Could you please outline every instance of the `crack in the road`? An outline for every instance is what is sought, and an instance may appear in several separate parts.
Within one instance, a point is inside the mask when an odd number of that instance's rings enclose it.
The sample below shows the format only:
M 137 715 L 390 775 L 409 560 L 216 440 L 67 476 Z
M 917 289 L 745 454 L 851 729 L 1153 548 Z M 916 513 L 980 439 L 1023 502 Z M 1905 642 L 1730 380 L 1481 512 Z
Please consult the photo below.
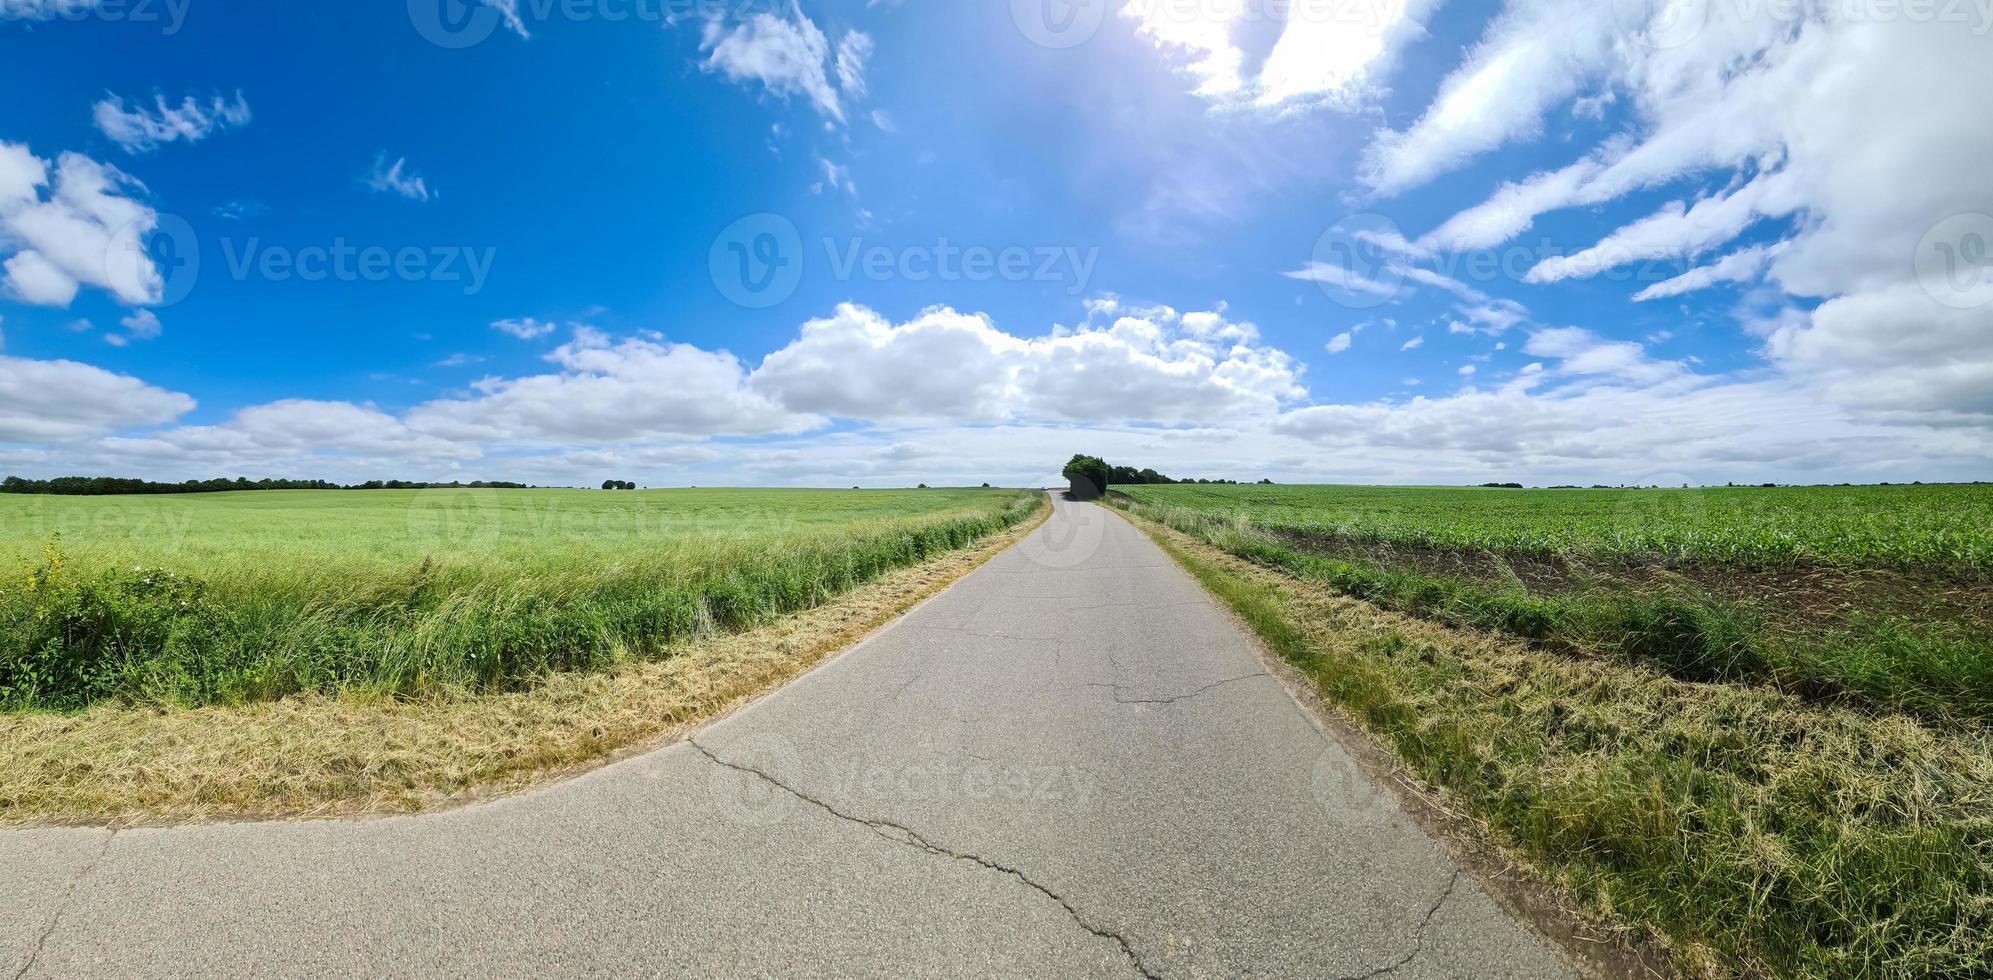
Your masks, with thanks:
M 1408 965 L 1424 951 L 1427 940 L 1427 932 L 1437 914 L 1455 892 L 1463 873 L 1460 869 L 1454 868 L 1446 887 L 1425 913 L 1415 933 L 1415 944 L 1412 950 L 1393 963 L 1362 974 L 1342 978 L 1338 980 L 1371 980 L 1394 972 Z
M 48 941 L 56 930 L 76 894 L 102 863 L 118 833 L 117 829 L 112 829 L 106 837 L 98 852 L 87 865 L 80 870 L 72 880 L 45 927 L 38 937 L 27 959 L 14 975 L 13 980 L 22 980 L 33 968 L 43 953 Z
M 1193 698 L 1230 684 L 1255 678 L 1272 676 L 1266 672 L 1262 671 L 1217 681 L 1181 695 L 1164 698 L 1122 698 L 1122 691 L 1130 685 L 1090 682 L 1089 687 L 1109 689 L 1113 691 L 1115 703 L 1124 705 L 1145 704 L 1172 704 Z
M 1058 904 L 1081 929 L 1095 936 L 1116 943 L 1135 971 L 1148 980 L 1161 980 L 1146 964 L 1127 939 L 1119 933 L 1095 927 L 1065 898 L 1019 870 L 977 855 L 944 847 L 931 841 L 913 829 L 891 821 L 854 816 L 809 795 L 758 769 L 723 759 L 694 738 L 686 741 L 714 763 L 755 777 L 839 819 L 866 827 L 884 838 L 934 854 L 970 862 L 984 868 L 1010 876 Z

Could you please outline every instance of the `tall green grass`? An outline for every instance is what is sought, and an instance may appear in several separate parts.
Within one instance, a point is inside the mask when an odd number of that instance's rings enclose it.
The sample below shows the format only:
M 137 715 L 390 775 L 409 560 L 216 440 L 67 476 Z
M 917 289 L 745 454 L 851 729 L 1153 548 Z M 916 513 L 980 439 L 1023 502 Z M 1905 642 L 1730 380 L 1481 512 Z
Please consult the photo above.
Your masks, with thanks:
M 1002 491 L 677 491 L 631 494 L 548 491 L 447 491 L 328 493 L 304 491 L 175 498 L 112 498 L 0 501 L 0 538 L 13 546 L 16 567 L 0 596 L 0 710 L 72 710 L 105 700 L 199 705 L 279 698 L 302 690 L 408 696 L 448 688 L 499 690 L 527 685 L 553 671 L 601 671 L 713 632 L 742 630 L 815 605 L 894 570 L 972 543 L 1022 520 L 1038 506 L 1036 495 Z

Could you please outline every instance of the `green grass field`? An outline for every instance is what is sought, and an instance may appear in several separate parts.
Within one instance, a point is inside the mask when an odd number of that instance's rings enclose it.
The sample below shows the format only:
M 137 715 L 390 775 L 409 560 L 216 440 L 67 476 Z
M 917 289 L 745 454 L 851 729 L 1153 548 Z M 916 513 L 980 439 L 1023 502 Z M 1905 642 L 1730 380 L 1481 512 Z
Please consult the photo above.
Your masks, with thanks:
M 304 690 L 407 696 L 446 688 L 503 689 L 524 685 L 552 671 L 603 670 L 630 659 L 658 656 L 683 639 L 746 628 L 816 604 L 890 571 L 965 545 L 1017 522 L 1038 506 L 1037 495 L 997 490 L 842 491 L 704 490 L 633 492 L 486 490 L 288 491 L 133 497 L 0 496 L 0 561 L 10 565 L 0 588 L 0 709 L 74 709 L 107 699 L 192 705 L 269 699 Z
M 1932 486 L 1670 490 L 1542 490 L 1164 485 L 1117 487 L 1138 511 L 1266 566 L 1320 581 L 1392 609 L 1519 636 L 1555 649 L 1621 657 L 1689 680 L 1755 682 L 1821 699 L 1848 699 L 1931 717 L 1986 721 L 1993 709 L 1993 486 Z

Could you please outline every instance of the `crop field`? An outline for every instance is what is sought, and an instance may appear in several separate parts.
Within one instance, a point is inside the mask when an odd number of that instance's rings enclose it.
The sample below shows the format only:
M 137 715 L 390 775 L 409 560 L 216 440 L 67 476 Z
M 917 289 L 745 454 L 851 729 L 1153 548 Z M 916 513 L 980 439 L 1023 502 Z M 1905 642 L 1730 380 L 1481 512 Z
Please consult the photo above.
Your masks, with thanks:
M 1158 485 L 1115 488 L 1141 502 L 1220 513 L 1286 532 L 1445 548 L 1538 554 L 1679 558 L 1765 565 L 1796 561 L 1856 566 L 1873 564 L 1993 572 L 1993 485 L 1654 489 L 1554 489 Z
M 72 710 L 108 700 L 189 706 L 269 700 L 300 691 L 408 696 L 443 689 L 506 690 L 560 671 L 594 671 L 665 654 L 681 640 L 745 629 L 818 604 L 884 574 L 969 544 L 1020 521 L 1039 505 L 1038 495 L 998 490 L 840 491 L 708 490 L 629 492 L 440 489 L 415 491 L 292 491 L 116 497 L 0 496 L 0 561 L 8 565 L 0 592 L 0 710 Z
M 1845 697 L 1940 718 L 1993 718 L 1993 485 L 1651 490 L 1516 490 L 1485 488 L 1225 487 L 1176 485 L 1119 488 L 1143 510 L 1181 528 L 1224 539 L 1235 553 L 1338 585 L 1388 607 L 1515 634 L 1550 645 L 1632 658 L 1693 680 L 1754 680 L 1819 697 Z
M 1993 964 L 1993 639 L 1993 570 L 1987 566 L 1993 488 L 1978 486 L 1681 490 L 1542 490 L 1158 485 L 1117 487 L 1113 503 L 1140 519 L 1179 560 L 1456 810 L 1466 813 L 1595 916 L 1659 940 L 1687 975 L 1862 976 L 1986 976 Z

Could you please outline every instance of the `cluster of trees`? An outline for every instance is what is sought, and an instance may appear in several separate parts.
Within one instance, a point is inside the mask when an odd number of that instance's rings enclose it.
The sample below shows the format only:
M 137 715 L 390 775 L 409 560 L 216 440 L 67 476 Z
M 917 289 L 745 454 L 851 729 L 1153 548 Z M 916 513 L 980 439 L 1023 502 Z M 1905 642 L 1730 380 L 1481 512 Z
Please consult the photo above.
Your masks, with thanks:
M 606 491 L 615 491 L 619 490 L 628 491 L 633 491 L 638 489 L 637 485 L 633 481 L 611 480 L 605 480 L 601 488 Z
M 349 490 L 471 488 L 524 489 L 527 485 L 501 482 L 442 483 L 389 480 L 346 486 L 322 480 L 267 479 L 252 481 L 244 478 L 164 483 L 128 478 L 100 477 L 63 477 L 46 480 L 33 480 L 10 476 L 0 482 L 0 493 L 48 495 L 145 495 L 229 492 L 264 490 Z
M 1074 492 L 1086 500 L 1090 491 L 1094 497 L 1104 494 L 1108 487 L 1116 485 L 1183 484 L 1222 485 L 1238 485 L 1238 481 L 1222 479 L 1175 479 L 1148 468 L 1138 468 L 1127 466 L 1112 466 L 1098 457 L 1076 454 L 1063 470 L 1063 474 L 1073 486 Z M 1259 485 L 1273 485 L 1271 479 L 1261 479 Z

